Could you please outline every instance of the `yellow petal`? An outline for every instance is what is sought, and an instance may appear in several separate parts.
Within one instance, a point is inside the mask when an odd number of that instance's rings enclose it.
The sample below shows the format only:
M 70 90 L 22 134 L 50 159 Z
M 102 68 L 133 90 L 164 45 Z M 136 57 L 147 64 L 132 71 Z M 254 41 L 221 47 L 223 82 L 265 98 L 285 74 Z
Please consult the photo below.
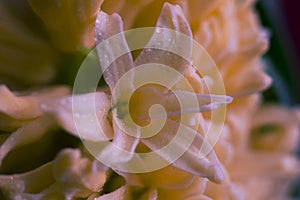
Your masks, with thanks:
M 90 48 L 94 46 L 94 23 L 95 23 L 97 14 L 103 1 L 104 0 L 77 0 L 73 1 L 65 0 L 54 0 L 56 1 L 49 0 L 41 2 L 37 0 L 29 0 L 29 4 L 37 15 L 40 16 L 49 32 L 50 35 L 55 46 L 61 50 L 69 52 L 77 51 L 81 48 Z

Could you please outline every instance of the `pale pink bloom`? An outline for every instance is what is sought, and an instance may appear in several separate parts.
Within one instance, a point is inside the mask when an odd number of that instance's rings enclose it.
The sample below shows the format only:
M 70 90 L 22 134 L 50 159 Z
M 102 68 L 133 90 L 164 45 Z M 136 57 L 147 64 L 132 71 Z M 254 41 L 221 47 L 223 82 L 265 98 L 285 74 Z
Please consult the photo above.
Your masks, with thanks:
M 122 92 L 117 92 L 113 98 L 108 93 L 102 92 L 78 95 L 57 101 L 50 102 L 44 105 L 44 110 L 54 115 L 61 126 L 75 135 L 87 140 L 101 141 L 102 140 L 113 139 L 113 143 L 130 152 L 134 152 L 137 145 L 140 142 L 144 144 L 149 148 L 154 151 L 169 143 L 177 132 L 178 122 L 175 118 L 179 108 L 171 93 L 153 85 L 150 85 L 138 90 L 139 97 L 133 111 L 133 116 L 136 116 L 138 121 L 143 123 L 143 119 L 138 117 L 147 112 L 147 100 L 150 105 L 158 102 L 166 107 L 168 115 L 170 114 L 162 131 L 153 137 L 141 139 L 130 136 L 126 134 L 117 126 L 116 121 L 123 118 L 121 107 L 114 107 L 110 114 L 110 107 L 109 103 L 110 99 L 117 100 L 117 105 L 122 99 Z M 218 160 L 213 151 L 204 159 L 198 159 L 199 148 L 203 142 L 203 136 L 184 124 L 187 137 L 195 136 L 195 140 L 179 159 L 171 164 L 184 172 L 176 170 L 180 178 L 174 183 L 171 178 L 166 179 L 166 183 L 162 183 L 156 182 L 151 173 L 143 175 L 133 174 L 118 172 L 124 176 L 128 184 L 147 185 L 156 188 L 167 189 L 169 186 L 174 187 L 182 185 L 183 180 L 191 181 L 194 175 L 207 178 L 218 183 L 222 181 L 222 171 L 220 170 Z M 162 63 L 174 68 L 186 76 L 190 81 L 197 82 L 195 71 L 191 69 L 190 64 L 177 57 L 170 55 L 166 52 L 154 49 L 147 49 L 142 51 L 138 58 L 134 62 L 130 54 L 126 54 L 112 63 L 111 67 L 104 73 L 104 78 L 111 90 L 113 90 L 117 82 L 124 73 L 138 65 L 153 62 Z M 84 105 L 84 98 L 95 98 L 95 108 L 100 111 L 95 114 L 99 120 L 103 130 L 107 130 L 105 137 L 99 137 L 99 132 L 93 131 L 98 129 L 80 129 L 81 133 L 76 130 L 73 118 L 72 106 L 72 102 L 80 102 Z M 127 44 L 122 32 L 122 20 L 117 14 L 109 15 L 103 12 L 100 12 L 97 19 L 95 37 L 98 44 L 113 35 L 119 33 L 123 39 L 118 45 L 128 49 Z M 174 29 L 191 37 L 191 30 L 180 8 L 166 3 L 160 16 L 157 23 L 157 27 Z M 215 95 L 196 94 L 200 108 L 195 108 L 193 112 L 198 112 L 210 110 L 226 104 L 230 102 L 232 98 Z M 131 159 L 123 155 L 119 155 L 113 152 L 111 147 L 107 146 L 101 153 L 117 165 L 121 165 Z M 160 31 L 155 31 L 149 43 L 156 42 L 160 42 L 164 44 L 169 35 L 160 34 Z M 105 45 L 105 52 L 99 52 L 100 62 L 103 66 L 106 61 L 102 54 L 108 53 L 108 59 L 114 54 L 114 50 L 113 46 Z M 88 115 L 89 111 L 84 112 L 79 103 L 79 110 L 81 118 L 76 120 L 84 127 L 85 120 L 88 123 Z M 161 172 L 157 172 L 158 176 L 167 176 L 166 170 L 170 170 L 171 166 Z M 179 84 L 181 80 L 174 80 L 174 88 L 183 88 Z M 168 154 L 162 151 L 161 157 L 165 159 L 169 158 Z M 173 144 L 179 149 L 183 148 L 181 142 Z M 185 52 L 191 54 L 192 49 L 189 45 Z M 195 95 L 191 92 L 185 91 L 184 95 Z M 196 90 L 200 91 L 199 86 L 194 86 Z M 191 117 L 195 117 L 195 114 L 190 114 Z M 116 193 L 124 191 L 120 189 Z M 133 83 L 129 82 L 128 87 Z M 107 126 L 111 123 L 112 127 Z M 108 123 L 109 119 L 113 120 Z
M 225 86 L 228 94 L 234 97 L 245 95 L 260 91 L 268 87 L 272 80 L 262 70 L 262 65 L 260 62 L 260 55 L 265 52 L 268 46 L 268 33 L 259 26 L 256 14 L 253 10 L 253 1 L 249 0 L 244 1 L 236 0 L 201 0 L 197 1 L 191 0 L 184 1 L 178 0 L 168 0 L 168 2 L 180 5 L 192 29 L 194 39 L 201 44 L 217 64 L 223 76 Z M 126 29 L 149 26 L 154 26 L 165 0 L 140 0 L 136 1 L 128 0 L 120 1 L 103 1 L 102 10 L 110 13 L 117 12 L 123 18 Z
M 170 0 L 169 2 L 179 4 L 181 8 L 168 4 L 161 0 L 117 0 L 104 1 L 101 8 L 104 12 L 98 13 L 102 0 L 93 0 L 68 2 L 64 1 L 52 3 L 30 0 L 29 2 L 36 14 L 40 16 L 53 42 L 58 49 L 69 52 L 76 51 L 83 47 L 88 49 L 94 45 L 94 23 L 98 14 L 95 36 L 97 45 L 109 37 L 123 31 L 123 24 L 119 14 L 123 19 L 125 29 L 143 26 L 154 26 L 173 29 L 196 39 L 210 54 L 220 69 L 228 94 L 235 97 L 235 101 L 229 106 L 223 132 L 214 150 L 204 159 L 198 160 L 199 147 L 203 142 L 203 135 L 207 130 L 211 113 L 198 113 L 215 108 L 214 102 L 219 100 L 218 106 L 228 104 L 232 98 L 209 95 L 205 83 L 207 77 L 197 74 L 190 64 L 176 57 L 154 49 L 144 50 L 134 62 L 131 54 L 126 54 L 119 59 L 103 74 L 109 89 L 87 94 L 62 97 L 69 94 L 68 89 L 59 87 L 25 95 L 11 92 L 4 86 L 0 87 L 0 130 L 1 134 L 0 161 L 4 159 L 9 152 L 39 139 L 49 131 L 60 126 L 70 133 L 85 140 L 94 141 L 113 140 L 113 144 L 133 153 L 136 148 L 155 151 L 171 141 L 178 127 L 178 106 L 173 95 L 164 89 L 153 85 L 149 85 L 138 90 L 133 99 L 133 117 L 142 124 L 147 122 L 147 113 L 150 105 L 157 102 L 166 108 L 168 116 L 167 122 L 163 130 L 154 137 L 146 139 L 138 139 L 125 134 L 118 126 L 116 122 L 123 118 L 122 105 L 122 92 L 111 92 L 122 75 L 138 65 L 152 62 L 156 62 L 172 66 L 184 76 L 174 80 L 173 89 L 188 97 L 196 93 L 200 108 L 193 108 L 197 113 L 187 113 L 183 122 L 187 136 L 197 136 L 189 149 L 176 162 L 158 171 L 141 174 L 124 173 L 116 170 L 125 180 L 126 184 L 108 194 L 101 195 L 101 190 L 106 180 L 106 169 L 100 163 L 80 156 L 80 150 L 64 150 L 51 162 L 27 173 L 0 176 L 0 186 L 4 196 L 10 199 L 23 198 L 27 199 L 58 198 L 70 199 L 83 198 L 102 200 L 109 199 L 134 199 L 136 194 L 142 199 L 201 199 L 254 199 L 286 199 L 291 180 L 299 173 L 299 162 L 292 153 L 296 148 L 299 137 L 299 115 L 297 111 L 288 111 L 281 108 L 273 107 L 258 109 L 260 102 L 259 92 L 270 86 L 271 80 L 263 71 L 260 57 L 265 51 L 268 45 L 268 34 L 258 24 L 252 0 L 186 0 Z M 30 84 L 47 82 L 53 78 L 55 58 L 52 48 L 47 45 L 44 40 L 37 37 L 0 4 L 0 15 L 12 19 L 10 23 L 0 22 L 1 29 L 9 41 L 18 41 L 23 51 L 1 44 L 4 53 L 12 52 L 0 67 L 1 78 L 8 81 Z M 101 153 L 117 165 L 125 164 L 133 158 L 113 152 L 108 145 Z M 160 41 L 164 46 L 169 36 L 155 32 L 149 43 Z M 98 53 L 102 64 L 110 59 L 116 49 L 108 45 L 104 46 L 109 58 L 103 59 L 101 49 Z M 191 83 L 194 91 L 184 87 L 183 77 Z M 129 49 L 122 33 L 122 40 L 118 45 L 125 49 Z M 190 45 L 184 45 L 184 51 L 188 56 L 192 53 Z M 94 97 L 95 103 L 91 108 L 85 103 Z M 136 74 L 132 74 L 132 80 L 126 89 L 131 89 Z M 96 123 L 91 123 L 91 113 L 96 115 Z M 167 160 L 169 155 L 164 151 L 159 155 Z M 39 51 L 40 57 L 32 60 L 35 51 Z M 180 141 L 175 144 L 177 149 L 183 148 Z M 76 114 L 71 105 L 76 102 Z M 222 185 L 212 183 L 223 181 Z M 177 48 L 181 48 L 179 40 Z M 110 15 L 106 13 L 119 13 Z
M 222 145 L 226 149 L 220 150 L 221 154 L 225 156 L 227 161 L 229 161 L 232 153 L 232 145 L 244 146 L 249 126 L 249 118 L 259 104 L 259 95 L 252 95 L 267 88 L 271 83 L 271 78 L 263 72 L 263 65 L 260 60 L 261 55 L 265 52 L 268 46 L 268 32 L 259 25 L 257 17 L 253 7 L 253 0 L 247 0 L 243 1 L 235 0 L 201 0 L 197 1 L 189 0 L 185 1 L 177 0 L 169 0 L 169 2 L 180 5 L 186 18 L 190 24 L 194 39 L 202 45 L 216 63 L 222 75 L 227 94 L 234 97 L 235 101 L 228 106 L 225 128 L 227 132 L 222 135 L 223 139 L 221 139 L 218 145 Z M 124 0 L 120 1 L 104 1 L 102 8 L 103 11 L 119 13 L 124 21 L 125 29 L 148 26 L 154 26 L 156 19 L 159 15 L 162 6 L 165 1 L 161 0 L 134 1 L 130 0 Z M 204 75 L 203 80 L 207 80 Z

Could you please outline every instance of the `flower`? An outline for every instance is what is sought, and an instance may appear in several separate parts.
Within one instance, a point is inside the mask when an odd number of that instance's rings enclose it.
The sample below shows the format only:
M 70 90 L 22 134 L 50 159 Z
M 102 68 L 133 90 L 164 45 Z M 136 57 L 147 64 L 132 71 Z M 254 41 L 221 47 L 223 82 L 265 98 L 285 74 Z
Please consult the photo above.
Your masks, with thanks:
M 124 115 L 122 109 L 122 102 L 126 103 L 127 87 L 132 87 L 131 83 L 121 88 L 115 88 L 121 77 L 128 71 L 139 65 L 153 62 L 151 58 L 156 58 L 155 62 L 164 64 L 178 69 L 183 73 L 187 71 L 186 76 L 195 82 L 197 76 L 189 64 L 182 61 L 179 57 L 175 57 L 159 50 L 146 48 L 141 53 L 134 63 L 130 54 L 124 54 L 121 58 L 114 61 L 110 67 L 104 73 L 104 78 L 110 88 L 111 94 L 100 91 L 96 93 L 78 95 L 64 99 L 54 101 L 44 104 L 44 110 L 54 116 L 60 125 L 70 131 L 75 135 L 81 137 L 85 140 L 101 141 L 102 140 L 113 139 L 113 143 L 101 150 L 100 154 L 110 161 L 111 167 L 124 176 L 129 185 L 142 185 L 147 183 L 151 187 L 168 188 L 168 184 L 173 185 L 173 180 L 169 177 L 165 183 L 160 184 L 153 179 L 153 173 L 149 172 L 151 175 L 144 174 L 138 175 L 127 173 L 118 170 L 123 163 L 129 162 L 133 154 L 130 155 L 116 152 L 113 146 L 116 145 L 125 150 L 133 153 L 140 141 L 154 152 L 170 142 L 177 132 L 179 124 L 177 117 L 179 108 L 174 96 L 170 91 L 152 84 L 137 89 L 133 95 L 131 102 L 134 106 L 131 111 L 133 118 L 137 120 L 137 123 L 145 123 L 149 118 L 143 118 L 152 104 L 157 103 L 164 105 L 167 110 L 167 116 L 174 117 L 168 119 L 162 130 L 156 135 L 152 137 L 139 139 L 131 136 L 124 132 L 121 127 L 125 122 L 129 116 Z M 222 173 L 219 168 L 218 161 L 213 152 L 204 159 L 199 159 L 197 156 L 199 146 L 203 141 L 203 136 L 190 128 L 191 124 L 183 125 L 186 137 L 195 137 L 191 147 L 187 150 L 172 164 L 174 167 L 195 175 L 208 178 L 216 182 L 222 182 Z M 109 15 L 101 11 L 97 17 L 95 38 L 98 44 L 115 34 L 120 33 L 122 40 L 118 42 L 118 47 L 128 48 L 122 32 L 122 22 L 119 16 L 115 14 Z M 169 4 L 165 4 L 162 13 L 157 22 L 157 28 L 175 28 L 176 31 L 190 35 L 189 25 L 187 24 L 180 8 Z M 230 102 L 232 98 L 215 95 L 199 94 L 195 94 L 198 100 L 199 108 L 192 109 L 193 112 L 217 108 Z M 100 129 L 92 128 L 88 124 L 91 118 L 91 110 L 86 105 L 89 99 L 95 99 L 96 115 L 106 135 L 98 137 Z M 98 48 L 101 66 L 103 67 L 114 53 L 115 47 L 112 43 L 108 43 L 102 48 Z M 148 47 L 155 42 L 163 41 L 170 36 L 159 31 L 155 31 L 149 42 Z M 180 180 L 191 180 L 193 176 L 186 174 L 174 169 Z M 158 151 L 159 155 L 168 161 L 172 156 L 163 151 Z M 174 144 L 176 150 L 185 148 L 181 140 Z M 186 96 L 191 96 L 192 92 L 176 90 L 177 94 L 182 94 Z M 72 112 L 81 117 L 74 120 L 79 122 L 76 130 Z M 159 176 L 166 176 L 166 171 L 173 168 L 168 166 L 167 169 L 163 169 Z M 109 101 L 113 102 L 112 116 L 109 117 L 110 105 Z M 175 88 L 185 88 L 172 80 Z M 187 118 L 200 118 L 190 113 Z M 72 109 L 72 105 L 77 105 L 78 109 Z M 112 122 L 107 122 L 110 117 Z M 112 127 L 108 126 L 112 123 Z M 176 181 L 181 185 L 180 181 Z M 133 78 L 136 78 L 133 73 Z
M 102 200 L 109 199 L 243 199 L 287 199 L 287 192 L 295 176 L 299 174 L 299 162 L 294 153 L 299 137 L 299 112 L 273 106 L 269 107 L 261 106 L 261 92 L 271 84 L 271 79 L 263 71 L 261 56 L 268 48 L 268 32 L 260 27 L 251 0 L 204 0 L 194 1 L 168 0 L 175 6 L 160 0 L 133 1 L 129 0 L 115 1 L 90 0 L 69 2 L 63 0 L 42 2 L 30 0 L 22 10 L 31 16 L 32 22 L 26 22 L 23 14 L 11 12 L 16 9 L 13 3 L 3 2 L 0 6 L 0 27 L 3 36 L 0 40 L 0 80 L 4 85 L 0 85 L 0 183 L 1 195 L 9 199 L 67 199 L 82 198 Z M 73 73 L 86 51 L 96 44 L 107 87 L 103 87 L 92 93 L 70 95 L 69 87 L 52 85 L 67 81 L 56 77 L 62 72 L 61 78 Z M 174 54 L 157 49 L 157 44 L 164 49 L 175 48 L 186 58 L 193 58 L 194 64 L 206 62 L 206 58 L 192 48 L 191 41 L 192 37 L 207 50 L 219 69 L 228 95 L 235 98 L 231 104 L 232 97 L 209 94 L 209 84 L 215 82 L 210 77 L 196 71 L 189 61 Z M 204 144 L 208 146 L 204 138 L 210 125 L 211 112 L 202 112 L 219 109 L 228 104 L 227 115 L 222 134 L 212 152 L 203 159 L 198 159 L 199 147 Z M 147 26 L 156 26 L 145 49 L 134 60 L 122 30 Z M 138 83 L 149 76 L 149 62 L 171 66 L 179 73 L 169 81 L 169 88 L 150 83 L 138 88 Z M 158 160 L 168 164 L 155 171 L 150 170 L 137 173 L 120 169 L 137 169 L 141 166 L 147 169 L 158 163 L 151 159 L 146 165 L 141 155 L 150 151 L 156 152 Z M 167 117 L 165 125 L 155 136 L 143 138 L 147 132 L 131 125 L 130 115 L 136 124 L 144 126 L 150 124 L 157 128 L 163 116 Z M 101 147 L 96 156 L 87 151 L 83 145 L 87 143 Z M 155 71 L 156 65 L 150 65 L 155 74 L 166 79 L 171 76 L 162 70 Z M 42 84 L 42 89 L 31 88 L 27 91 L 16 92 L 15 88 L 27 88 Z M 169 152 L 159 150 L 170 143 L 174 146 Z M 76 140 L 75 144 L 65 139 L 65 131 L 72 134 L 69 139 Z M 93 156 L 109 161 L 107 167 L 97 160 Z M 159 109 L 152 104 L 161 104 L 165 109 L 165 114 Z M 171 36 L 165 28 L 173 29 L 178 33 Z M 176 160 L 172 153 L 177 151 L 183 153 Z M 187 35 L 189 40 L 182 40 L 179 33 Z M 107 39 L 117 34 L 118 42 Z M 119 59 L 113 60 L 120 52 L 126 52 Z M 139 73 L 137 69 L 143 65 L 148 66 Z M 176 140 L 178 129 L 184 133 Z M 189 149 L 185 142 L 193 138 Z M 195 97 L 197 106 L 190 100 Z M 125 76 L 128 83 L 120 81 Z M 180 108 L 179 101 L 186 103 Z M 168 41 L 174 39 L 173 45 Z M 132 94 L 130 101 L 126 98 Z M 81 144 L 77 137 L 82 138 Z
M 253 1 L 219 1 L 171 1 L 178 3 L 182 8 L 191 26 L 194 38 L 206 49 L 218 66 L 222 74 L 227 93 L 235 99 L 232 104 L 228 105 L 225 127 L 220 139 L 215 147 L 216 153 L 224 166 L 224 172 L 228 171 L 224 184 L 218 185 L 208 182 L 205 194 L 214 199 L 222 199 L 231 198 L 236 199 L 249 198 L 250 194 L 255 199 L 267 199 L 274 198 L 266 191 L 285 191 L 276 189 L 271 186 L 278 182 L 264 176 L 264 182 L 268 182 L 269 186 L 258 185 L 256 182 L 262 182 L 262 179 L 258 180 L 242 174 L 239 178 L 233 177 L 234 172 L 231 168 L 233 164 L 243 160 L 248 160 L 247 163 L 260 158 L 260 153 L 254 154 L 244 151 L 250 143 L 261 148 L 279 148 L 277 145 L 273 146 L 271 142 L 266 143 L 265 140 L 280 141 L 276 138 L 279 133 L 267 139 L 261 138 L 249 141 L 249 134 L 251 131 L 251 122 L 253 118 L 259 123 L 263 123 L 265 120 L 253 114 L 259 109 L 260 99 L 259 92 L 265 89 L 271 84 L 271 80 L 262 70 L 263 65 L 260 60 L 261 54 L 265 52 L 268 46 L 268 32 L 264 30 L 260 27 L 255 13 L 253 10 Z M 125 3 L 114 6 L 109 2 L 104 2 L 102 9 L 109 12 L 118 12 L 124 19 L 126 28 L 133 28 L 148 25 L 153 25 L 159 9 L 164 1 L 139 1 L 133 5 L 130 0 Z M 296 127 L 299 122 L 295 122 L 293 131 L 282 130 L 280 135 L 284 135 L 287 139 L 289 134 L 294 133 L 292 138 L 296 138 L 299 134 Z M 276 155 L 268 154 L 262 159 L 267 161 L 260 164 L 261 170 L 265 169 L 262 167 L 272 166 L 276 169 L 276 164 L 266 158 Z M 251 186 L 236 183 L 242 176 L 247 177 L 243 180 L 253 180 L 253 185 L 256 189 L 250 190 Z M 288 176 L 296 173 L 293 169 L 297 169 L 297 161 L 291 163 L 291 169 Z M 257 188 L 267 187 L 264 194 L 259 193 Z M 272 175 L 283 173 L 284 169 L 277 170 L 272 172 Z M 244 166 L 234 170 L 246 170 L 243 173 L 250 169 Z M 297 121 L 296 115 L 291 115 L 290 121 Z M 294 150 L 295 142 L 292 142 L 289 148 Z M 283 192 L 279 197 L 286 197 L 287 194 Z M 129 9 L 135 10 L 132 13 L 125 12 Z M 294 160 L 296 158 L 291 155 L 290 159 Z M 249 154 L 249 160 L 246 158 Z
M 268 49 L 268 32 L 260 27 L 255 13 L 253 9 L 253 1 L 226 0 L 224 1 L 217 0 L 209 1 L 183 1 L 173 0 L 168 2 L 174 3 L 180 5 L 191 27 L 193 38 L 202 45 L 212 58 L 219 69 L 223 79 L 227 94 L 235 99 L 232 104 L 228 105 L 226 121 L 225 126 L 229 128 L 229 134 L 221 134 L 225 137 L 228 144 L 243 146 L 244 135 L 248 130 L 249 113 L 254 112 L 259 103 L 259 97 L 258 93 L 269 87 L 272 81 L 270 77 L 263 72 L 263 67 L 260 56 Z M 129 0 L 121 3 L 105 1 L 102 6 L 102 10 L 112 13 L 116 12 L 120 14 L 124 20 L 125 29 L 141 27 L 142 26 L 153 26 L 162 6 L 165 1 L 137 1 L 133 3 Z M 202 77 L 205 81 L 209 81 L 209 77 Z M 127 12 L 129 8 L 133 12 Z M 201 55 L 197 58 L 201 61 Z M 220 143 L 225 142 L 221 140 Z

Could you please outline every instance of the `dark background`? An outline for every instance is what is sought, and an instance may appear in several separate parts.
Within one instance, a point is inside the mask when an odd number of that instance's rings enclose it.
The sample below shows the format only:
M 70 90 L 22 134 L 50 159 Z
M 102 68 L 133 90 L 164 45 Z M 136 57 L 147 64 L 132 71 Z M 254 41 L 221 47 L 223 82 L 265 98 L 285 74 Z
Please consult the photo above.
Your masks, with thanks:
M 300 0 L 258 0 L 256 4 L 256 8 L 259 14 L 262 25 L 270 31 L 270 47 L 268 51 L 264 56 L 264 59 L 267 64 L 266 67 L 266 71 L 273 79 L 273 86 L 264 92 L 264 103 L 278 103 L 284 106 L 292 108 L 296 107 L 300 108 Z M 289 193 L 294 199 L 300 199 L 300 176 Z M 299 147 L 298 152 L 300 158 L 300 149 Z
M 264 58 L 267 63 L 266 71 L 271 75 L 274 81 L 273 86 L 265 94 L 266 101 L 275 101 L 287 106 L 294 106 L 300 103 L 300 29 L 300 2 L 297 0 L 259 0 L 256 7 L 259 13 L 262 25 L 270 31 L 270 47 Z

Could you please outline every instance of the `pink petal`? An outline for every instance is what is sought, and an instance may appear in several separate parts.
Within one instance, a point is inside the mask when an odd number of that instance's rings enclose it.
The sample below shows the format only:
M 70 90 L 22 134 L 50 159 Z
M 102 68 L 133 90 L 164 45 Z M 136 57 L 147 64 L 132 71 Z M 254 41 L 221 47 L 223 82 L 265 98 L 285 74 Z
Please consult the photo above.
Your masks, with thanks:
M 146 139 L 141 139 L 141 141 L 147 145 L 147 146 L 176 167 L 177 168 L 198 176 L 208 178 L 215 182 L 223 182 L 223 176 L 221 168 L 218 160 L 213 150 L 207 156 L 206 154 L 204 158 L 200 157 L 200 151 L 201 145 L 210 145 L 204 141 L 202 136 L 197 132 L 190 128 L 182 124 L 179 127 L 179 123 L 171 120 L 167 120 L 165 125 L 163 129 L 158 133 L 154 136 Z
M 26 124 L 22 127 L 17 130 L 8 137 L 0 147 L 0 165 L 1 167 L 1 163 L 8 153 L 13 150 L 21 146 L 32 143 L 32 142 L 36 141 L 42 137 L 46 134 L 47 130 L 53 128 L 54 122 L 48 117 L 41 117 L 37 119 L 30 122 Z
M 85 139 L 95 141 L 99 141 L 108 140 L 113 137 L 113 133 L 112 128 L 108 120 L 108 115 L 110 108 L 110 97 L 103 92 L 98 92 L 96 93 L 92 93 L 80 95 L 76 95 L 61 99 L 44 103 L 41 106 L 44 111 L 54 116 L 57 122 L 61 126 L 66 130 L 76 136 Z
M 24 96 L 17 96 L 12 92 L 5 86 L 1 84 L 0 89 L 0 113 L 3 113 L 14 119 L 22 119 L 22 120 L 35 118 L 41 115 L 42 113 L 38 104 L 42 101 L 46 100 L 53 99 L 69 94 L 69 92 L 68 88 L 64 87 L 57 87 L 48 89 L 41 91 L 36 92 L 32 94 Z
M 149 42 L 141 53 L 135 61 L 135 65 L 138 66 L 144 64 L 154 63 L 158 64 L 162 64 L 174 69 L 183 74 L 190 65 L 192 54 L 192 49 L 193 45 L 192 34 L 190 27 L 180 7 L 165 3 L 161 14 L 156 25 L 157 26 L 154 33 Z M 179 77 L 174 77 L 173 84 L 176 83 Z M 163 73 L 162 71 L 158 73 Z
M 264 90 L 270 86 L 272 82 L 272 79 L 266 74 L 260 70 L 255 68 L 246 68 L 244 69 L 239 71 L 236 75 L 231 77 L 226 84 L 227 86 L 228 84 L 227 91 L 228 93 L 234 97 L 246 96 L 251 94 L 260 92 Z
M 113 142 L 108 144 L 100 153 L 101 159 L 110 160 L 110 161 L 114 166 L 119 165 L 121 164 L 119 163 L 125 163 L 129 161 L 133 156 L 136 148 L 139 142 L 139 138 L 135 137 L 132 136 L 127 134 L 120 129 L 114 120 L 113 121 L 114 137 Z
M 112 91 L 121 77 L 127 72 L 134 67 L 134 63 L 123 32 L 123 25 L 121 17 L 117 14 L 108 15 L 103 11 L 99 12 L 95 26 L 95 39 L 96 41 L 98 54 L 102 70 L 104 71 L 103 75 L 105 80 L 109 86 Z

